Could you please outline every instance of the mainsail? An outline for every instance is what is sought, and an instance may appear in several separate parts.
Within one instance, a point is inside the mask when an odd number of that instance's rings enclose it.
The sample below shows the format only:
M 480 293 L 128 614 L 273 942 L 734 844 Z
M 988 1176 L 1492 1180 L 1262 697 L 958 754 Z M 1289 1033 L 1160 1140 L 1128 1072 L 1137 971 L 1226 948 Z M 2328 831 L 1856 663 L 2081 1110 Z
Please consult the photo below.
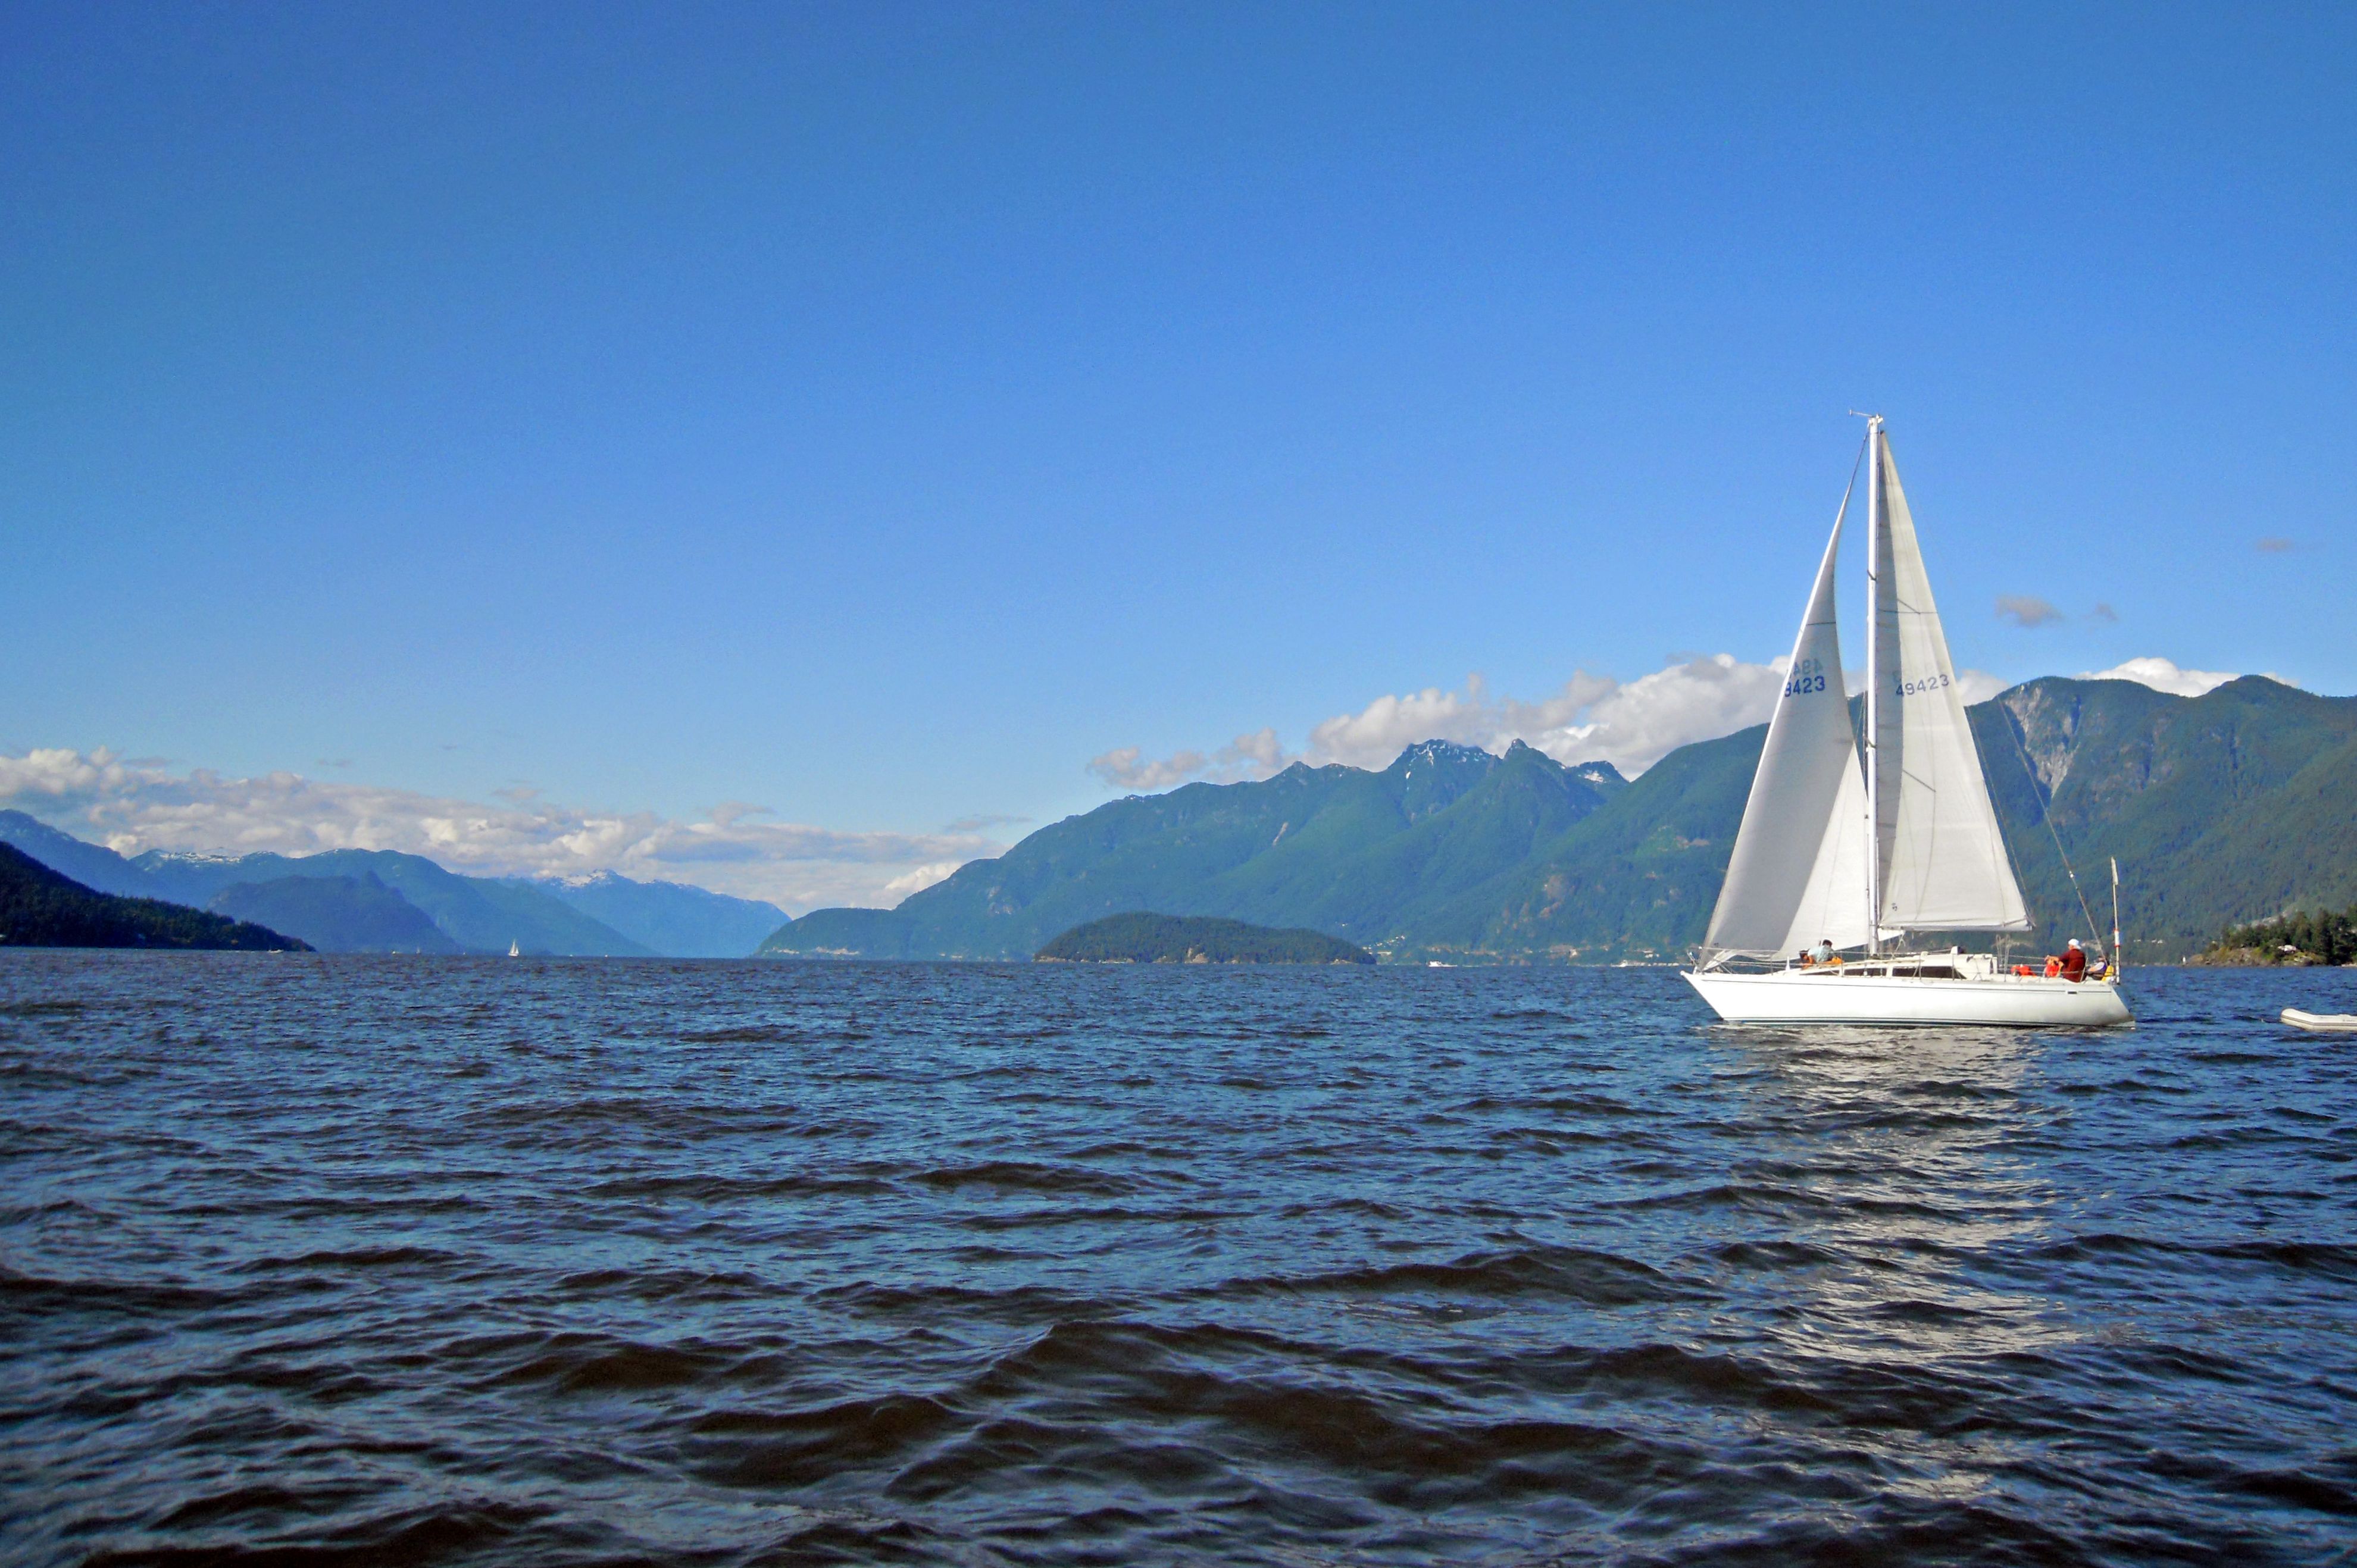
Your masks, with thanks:
M 1836 946 L 1861 946 L 1869 937 L 1865 851 L 1867 821 L 1865 794 L 1842 672 L 1835 595 L 1835 564 L 1848 499 L 1846 494 L 1824 553 L 1769 731 L 1706 943 L 1716 950 L 1758 954 L 1789 953 L 1827 938 Z
M 2002 840 L 1895 465 L 1878 419 L 1870 427 L 1871 620 L 1869 753 L 1875 820 L 1876 886 L 1880 889 L 1880 935 L 1913 930 L 2025 929 L 2030 923 Z

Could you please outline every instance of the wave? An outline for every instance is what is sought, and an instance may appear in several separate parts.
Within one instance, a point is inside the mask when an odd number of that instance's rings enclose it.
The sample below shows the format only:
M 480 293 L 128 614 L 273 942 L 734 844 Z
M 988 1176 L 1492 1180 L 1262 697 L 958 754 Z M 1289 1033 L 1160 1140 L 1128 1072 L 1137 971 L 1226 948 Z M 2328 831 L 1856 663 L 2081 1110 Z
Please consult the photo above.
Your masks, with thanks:
M 1255 1292 L 1362 1294 L 1385 1295 L 1430 1294 L 1494 1297 L 1548 1295 L 1606 1306 L 1692 1298 L 1699 1293 L 1646 1264 L 1613 1253 L 1576 1248 L 1535 1246 L 1504 1251 L 1468 1253 L 1448 1262 L 1415 1262 L 1302 1275 L 1251 1278 L 1222 1284 L 1216 1294 L 1232 1294 Z
M 324 1249 L 290 1256 L 264 1255 L 239 1265 L 240 1273 L 260 1273 L 358 1269 L 388 1269 L 444 1271 L 464 1261 L 457 1254 L 432 1248 L 396 1245 L 368 1248 Z
M 1148 1185 L 1142 1180 L 1071 1165 L 1047 1165 L 1017 1160 L 988 1160 L 964 1165 L 935 1167 L 913 1173 L 909 1179 L 930 1187 L 952 1191 L 968 1187 L 984 1187 L 996 1190 L 1080 1194 L 1096 1196 L 1125 1196 L 1141 1191 Z
M 458 1502 L 401 1509 L 362 1519 L 336 1529 L 287 1540 L 259 1539 L 196 1545 L 102 1549 L 81 1558 L 84 1568 L 198 1568 L 296 1564 L 303 1568 L 371 1568 L 381 1564 L 432 1562 L 483 1552 L 523 1541 L 545 1530 L 547 1508 L 504 1502 Z
M 27 1313 L 91 1312 L 136 1316 L 181 1315 L 231 1306 L 243 1298 L 238 1293 L 181 1283 L 52 1276 L 25 1273 L 0 1263 L 0 1311 Z
M 848 1471 L 872 1468 L 905 1457 L 956 1424 L 959 1417 L 941 1400 L 925 1395 L 891 1394 L 851 1400 L 819 1407 L 779 1411 L 743 1407 L 704 1413 L 685 1423 L 692 1466 L 707 1479 L 727 1486 L 807 1487 Z
M 728 1384 L 762 1361 L 762 1354 L 744 1346 L 700 1343 L 655 1343 L 607 1334 L 570 1330 L 547 1333 L 480 1337 L 445 1344 L 440 1352 L 453 1369 L 487 1362 L 472 1380 L 482 1388 L 537 1385 L 565 1392 L 624 1392 L 676 1390 L 708 1382 Z
M 2341 1283 L 2357 1283 L 2357 1244 L 2303 1240 L 2242 1240 L 2220 1242 L 2192 1242 L 2117 1232 L 2093 1232 L 2029 1249 L 2029 1255 L 2040 1261 L 2060 1262 L 2147 1257 L 2158 1259 L 2188 1256 L 2268 1264 L 2296 1273 L 2318 1274 Z
M 762 1198 L 850 1196 L 871 1196 L 894 1190 L 892 1182 L 876 1175 L 825 1176 L 794 1173 L 756 1177 L 705 1175 L 641 1176 L 608 1179 L 584 1188 L 586 1196 L 597 1198 L 668 1199 L 719 1205 Z

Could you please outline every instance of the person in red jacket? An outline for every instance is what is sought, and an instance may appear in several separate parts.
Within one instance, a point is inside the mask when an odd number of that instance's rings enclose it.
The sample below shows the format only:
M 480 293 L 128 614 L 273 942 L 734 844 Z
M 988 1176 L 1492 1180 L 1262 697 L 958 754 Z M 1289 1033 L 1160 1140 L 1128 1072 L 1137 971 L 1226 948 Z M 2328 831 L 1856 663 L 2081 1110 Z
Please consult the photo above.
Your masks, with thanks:
M 2060 961 L 2061 976 L 2070 982 L 2079 982 L 2084 979 L 2087 964 L 2087 955 L 2077 940 L 2072 938 Z

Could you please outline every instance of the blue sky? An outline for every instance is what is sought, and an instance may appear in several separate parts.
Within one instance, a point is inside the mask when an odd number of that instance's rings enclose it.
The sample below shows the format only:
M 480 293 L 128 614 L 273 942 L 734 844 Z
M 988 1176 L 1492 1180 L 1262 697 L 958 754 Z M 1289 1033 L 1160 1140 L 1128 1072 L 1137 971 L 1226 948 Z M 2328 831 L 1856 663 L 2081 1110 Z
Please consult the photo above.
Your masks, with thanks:
M 0 499 L 10 565 L 0 584 L 0 754 L 111 749 L 160 777 L 296 775 L 420 798 L 694 822 L 734 801 L 841 835 L 904 835 L 908 858 L 954 857 L 1108 797 L 1103 757 L 1204 754 L 1264 727 L 1293 756 L 1328 722 L 1425 689 L 1541 703 L 1580 671 L 1625 683 L 1706 654 L 1757 664 L 1784 653 L 1867 406 L 1888 414 L 1959 662 L 2007 681 L 2151 657 L 2349 693 L 2357 146 L 2357 10 L 2319 8 L 1249 6 L 12 6 L 0 22 Z M 2045 601 L 2044 625 L 1999 617 L 2003 597 Z

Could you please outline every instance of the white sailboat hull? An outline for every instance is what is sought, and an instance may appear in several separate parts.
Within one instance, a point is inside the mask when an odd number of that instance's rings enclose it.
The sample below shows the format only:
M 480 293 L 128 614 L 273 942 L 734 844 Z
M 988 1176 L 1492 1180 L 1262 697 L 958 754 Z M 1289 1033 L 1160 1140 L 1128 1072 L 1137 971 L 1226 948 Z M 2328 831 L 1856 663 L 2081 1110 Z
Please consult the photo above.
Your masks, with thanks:
M 1820 968 L 1757 973 L 1686 972 L 1684 976 L 1722 1019 L 1732 1023 L 1939 1025 L 2064 1027 L 2115 1026 L 2132 1021 L 2117 986 L 2104 982 L 2000 974 L 1954 978 L 1920 978 Z

